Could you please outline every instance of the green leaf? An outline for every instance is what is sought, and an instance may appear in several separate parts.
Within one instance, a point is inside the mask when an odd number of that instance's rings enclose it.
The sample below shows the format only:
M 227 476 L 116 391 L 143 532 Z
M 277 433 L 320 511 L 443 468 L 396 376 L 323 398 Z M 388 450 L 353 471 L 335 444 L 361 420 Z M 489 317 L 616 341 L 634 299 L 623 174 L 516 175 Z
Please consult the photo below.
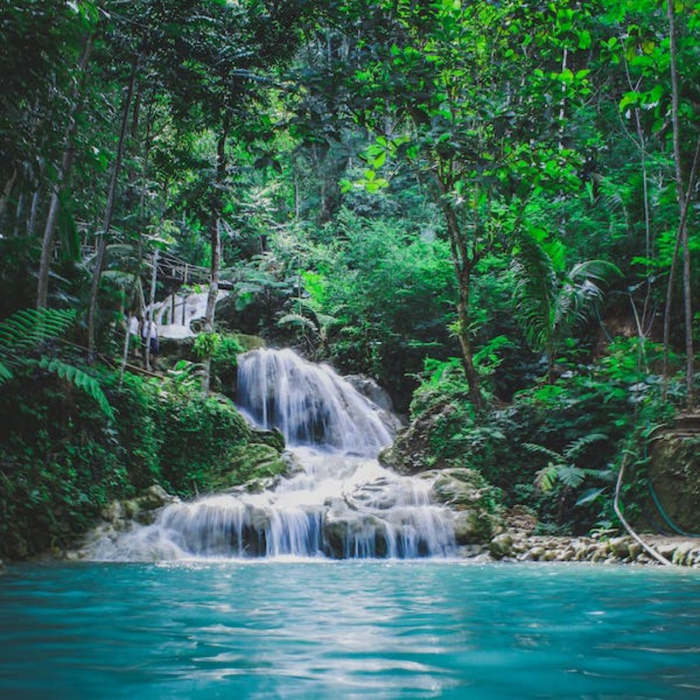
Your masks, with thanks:
M 585 491 L 578 499 L 575 504 L 577 506 L 581 506 L 593 502 L 601 496 L 607 489 L 603 487 L 604 488 L 592 488 Z

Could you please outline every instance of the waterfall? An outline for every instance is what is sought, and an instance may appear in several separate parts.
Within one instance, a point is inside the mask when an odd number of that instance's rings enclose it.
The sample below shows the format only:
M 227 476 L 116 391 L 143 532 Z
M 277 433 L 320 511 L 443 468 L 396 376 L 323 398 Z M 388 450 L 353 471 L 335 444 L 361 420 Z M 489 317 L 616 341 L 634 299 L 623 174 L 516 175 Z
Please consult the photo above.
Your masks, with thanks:
M 342 558 L 448 556 L 456 552 L 453 516 L 449 509 L 431 502 L 429 481 L 416 477 L 404 477 L 382 467 L 375 457 L 381 448 L 391 443 L 392 434 L 380 408 L 358 392 L 328 365 L 309 363 L 290 350 L 267 350 L 249 352 L 239 358 L 237 401 L 242 411 L 261 428 L 280 428 L 299 469 L 263 493 L 248 493 L 242 488 L 164 507 L 151 526 L 133 525 L 130 531 L 115 536 L 98 538 L 87 553 L 91 558 L 113 560 L 150 560 L 201 557 L 269 557 L 290 556 Z
M 152 307 L 153 320 L 157 327 L 158 334 L 160 338 L 181 339 L 195 336 L 191 326 L 192 322 L 204 318 L 206 313 L 208 291 L 202 291 L 185 294 L 172 293 L 162 301 L 154 303 Z M 129 321 L 130 331 L 136 336 L 139 332 L 138 321 L 137 317 L 131 317 Z M 225 296 L 224 292 L 218 291 L 217 302 Z M 145 310 L 147 316 L 152 306 L 148 306 Z
M 349 453 L 376 455 L 381 448 L 391 443 L 392 437 L 381 419 L 376 406 L 360 394 L 328 365 L 316 365 L 306 361 L 289 349 L 277 350 L 266 349 L 247 353 L 240 358 L 238 368 L 238 387 L 237 398 L 239 406 L 264 428 L 279 427 L 289 445 L 315 444 Z

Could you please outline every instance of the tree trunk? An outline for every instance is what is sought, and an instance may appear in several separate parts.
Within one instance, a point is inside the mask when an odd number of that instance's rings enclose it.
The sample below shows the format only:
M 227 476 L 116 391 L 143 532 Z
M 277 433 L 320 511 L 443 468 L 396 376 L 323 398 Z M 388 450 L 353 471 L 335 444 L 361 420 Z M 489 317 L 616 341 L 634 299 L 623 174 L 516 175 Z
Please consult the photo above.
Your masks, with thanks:
M 13 231 L 13 236 L 16 237 L 20 235 L 20 229 L 24 215 L 24 199 L 25 197 L 24 192 L 21 192 L 18 197 L 15 212 L 15 221 Z
M 214 190 L 212 197 L 211 216 L 209 225 L 210 233 L 211 257 L 210 277 L 204 328 L 206 333 L 213 333 L 214 329 L 216 299 L 217 301 L 221 258 L 220 221 L 222 206 L 221 189 L 224 181 L 226 166 L 225 149 L 227 137 L 227 128 L 225 124 L 217 143 L 217 159 Z M 206 357 L 202 386 L 203 394 L 209 395 L 211 379 L 211 357 Z
M 470 274 L 460 276 L 459 284 L 459 296 L 457 308 L 458 314 L 458 338 L 462 352 L 462 362 L 468 383 L 470 399 L 476 411 L 480 412 L 485 408 L 479 385 L 480 381 L 474 364 L 469 334 L 469 325 L 470 317 L 469 312 Z
M 667 14 L 669 26 L 669 50 L 672 96 L 673 147 L 677 194 L 679 209 L 679 222 L 676 252 L 680 243 L 683 253 L 683 285 L 686 363 L 687 408 L 692 409 L 693 403 L 694 349 L 693 344 L 691 278 L 691 272 L 687 225 L 687 206 L 693 191 L 690 187 L 685 192 L 681 165 L 679 111 L 679 85 L 676 60 L 677 52 L 673 0 L 667 0 Z M 666 356 L 668 351 L 667 323 L 670 331 L 670 300 L 673 280 L 671 275 L 669 282 L 669 293 L 667 293 L 667 306 L 665 318 L 664 339 L 665 348 L 664 357 L 664 369 L 667 370 Z M 696 166 L 697 157 L 693 164 L 693 172 Z M 674 271 L 675 253 L 671 273 Z M 692 174 L 689 180 L 694 179 Z
M 39 205 L 40 191 L 38 187 L 37 187 L 32 196 L 31 204 L 29 212 L 29 216 L 27 224 L 27 235 L 29 238 L 33 238 L 35 231 Z
M 79 64 L 78 75 L 71 97 L 71 108 L 64 138 L 64 149 L 61 164 L 52 187 L 48 214 L 44 229 L 37 288 L 37 308 L 45 307 L 47 303 L 49 271 L 54 242 L 54 233 L 59 211 L 61 192 L 71 168 L 74 154 L 74 139 L 77 127 L 77 122 L 76 118 L 85 81 L 87 64 L 91 53 L 94 35 L 90 35 L 86 40 Z
M 12 175 L 5 185 L 2 196 L 0 199 L 0 229 L 3 225 L 5 216 L 9 200 L 10 195 L 14 186 L 18 173 L 15 168 Z
M 145 366 L 147 370 L 151 370 L 150 360 L 151 356 L 150 348 L 151 344 L 151 332 L 153 325 L 153 308 L 155 303 L 155 299 L 157 282 L 157 273 L 158 267 L 159 249 L 156 247 L 152 259 L 152 273 L 149 299 L 148 316 L 146 327 L 146 338 L 144 350 Z
M 474 257 L 470 258 L 467 248 L 467 244 L 462 234 L 456 214 L 447 197 L 451 187 L 439 177 L 435 178 L 441 193 L 441 204 L 449 238 L 451 254 L 458 286 L 458 299 L 457 303 L 458 321 L 457 335 L 462 353 L 462 361 L 469 388 L 470 399 L 477 413 L 484 409 L 484 402 L 479 386 L 480 382 L 478 374 L 474 366 L 469 333 L 470 309 L 470 294 L 471 272 L 477 261 Z
M 94 272 L 91 286 L 88 317 L 88 362 L 94 361 L 96 344 L 96 329 L 97 301 L 106 245 L 106 241 L 111 225 L 115 204 L 118 180 L 123 156 L 127 130 L 128 116 L 134 89 L 139 58 L 135 57 L 133 63 L 128 85 L 122 103 L 122 108 L 120 130 L 116 156 L 112 165 L 103 226 L 98 241 Z

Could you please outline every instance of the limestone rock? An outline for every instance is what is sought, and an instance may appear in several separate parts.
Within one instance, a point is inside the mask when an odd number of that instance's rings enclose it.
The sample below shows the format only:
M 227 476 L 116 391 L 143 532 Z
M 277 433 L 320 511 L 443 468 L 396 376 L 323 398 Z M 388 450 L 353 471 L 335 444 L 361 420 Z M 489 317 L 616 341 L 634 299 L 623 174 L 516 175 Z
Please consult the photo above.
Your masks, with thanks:
M 511 548 L 513 544 L 513 537 L 507 532 L 498 535 L 491 540 L 489 544 L 489 549 L 492 556 L 497 559 L 501 559 L 505 556 L 509 556 L 511 552 Z
M 609 545 L 610 549 L 617 557 L 624 558 L 629 555 L 629 546 L 627 538 L 623 537 L 616 537 L 618 538 L 613 538 L 609 541 Z
M 279 476 L 287 471 L 290 463 L 272 446 L 260 443 L 252 443 L 234 448 L 230 455 L 228 464 L 223 468 L 221 473 L 212 479 L 213 490 L 223 490 L 243 484 L 250 481 Z

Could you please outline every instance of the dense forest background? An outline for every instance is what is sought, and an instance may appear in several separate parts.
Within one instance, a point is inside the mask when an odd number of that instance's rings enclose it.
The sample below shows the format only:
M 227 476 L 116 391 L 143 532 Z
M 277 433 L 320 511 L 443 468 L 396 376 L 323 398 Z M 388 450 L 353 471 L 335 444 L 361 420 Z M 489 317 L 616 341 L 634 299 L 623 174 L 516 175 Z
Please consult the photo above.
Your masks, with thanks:
M 614 527 L 610 493 L 623 460 L 635 473 L 624 489 L 629 516 L 644 519 L 650 436 L 682 406 L 692 409 L 699 308 L 697 210 L 700 3 L 689 0 L 494 1 L 334 0 L 4 0 L 0 6 L 2 106 L 0 118 L 0 532 L 5 555 L 20 556 L 67 541 L 113 495 L 134 492 L 156 481 L 185 496 L 213 487 L 216 471 L 251 436 L 227 400 L 236 353 L 245 348 L 244 336 L 261 336 L 272 346 L 291 346 L 346 373 L 368 373 L 390 392 L 397 409 L 413 421 L 393 452 L 396 463 L 430 466 L 462 464 L 479 470 L 499 491 L 504 506 L 525 505 L 552 532 Z M 136 358 L 126 319 L 183 287 L 184 280 L 152 277 L 153 256 L 170 256 L 206 271 L 210 301 L 197 338 L 175 358 Z M 219 287 L 229 295 L 216 305 Z

